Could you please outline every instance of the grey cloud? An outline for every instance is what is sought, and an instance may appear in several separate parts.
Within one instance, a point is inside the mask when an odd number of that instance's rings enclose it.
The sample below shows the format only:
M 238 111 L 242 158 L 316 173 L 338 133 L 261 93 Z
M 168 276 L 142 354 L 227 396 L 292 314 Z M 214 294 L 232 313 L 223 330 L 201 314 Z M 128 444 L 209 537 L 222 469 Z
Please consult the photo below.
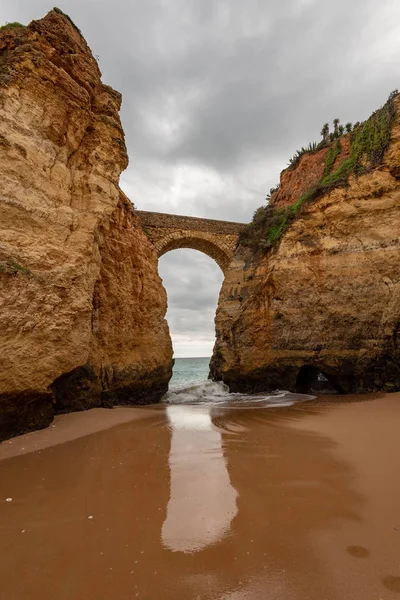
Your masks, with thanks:
M 346 63 L 347 77 L 343 78 L 346 57 L 352 55 L 363 27 L 356 1 L 350 11 L 347 3 L 314 3 L 295 18 L 291 16 L 296 3 L 286 3 L 283 8 L 276 3 L 265 3 L 261 9 L 251 2 L 253 13 L 246 11 L 249 32 L 245 36 L 238 26 L 243 18 L 243 2 L 202 2 L 202 11 L 196 2 L 182 4 L 175 1 L 171 6 L 178 5 L 187 19 L 167 19 L 169 11 L 160 12 L 147 34 L 143 52 L 123 54 L 121 69 L 130 76 L 121 83 L 136 100 L 124 106 L 122 115 L 127 117 L 128 144 L 134 155 L 139 147 L 141 152 L 168 162 L 192 161 L 226 170 L 260 152 L 266 157 L 300 143 L 317 138 L 321 123 L 331 116 L 330 97 L 339 95 L 357 77 L 360 84 L 357 90 L 358 98 L 362 95 L 362 65 Z M 261 17 L 268 18 L 270 25 L 267 31 L 251 35 L 251 24 L 256 31 Z M 371 1 L 362 3 L 363 19 L 370 17 Z M 228 17 L 224 27 L 219 16 L 223 6 Z M 370 68 L 369 57 L 366 50 L 364 60 Z M 159 19 L 165 17 L 165 24 L 161 29 Z M 162 128 L 162 118 L 171 126 Z M 196 17 L 200 19 L 197 27 L 192 27 Z M 176 16 L 177 11 L 171 8 L 171 14 Z
M 160 259 L 159 271 L 168 294 L 169 317 L 171 329 L 183 332 L 188 324 L 190 329 L 199 331 L 212 325 L 218 297 L 218 291 L 222 283 L 223 275 L 216 263 L 209 258 L 196 251 L 182 249 L 170 253 Z
M 179 349 L 183 341 L 186 345 L 186 353 L 192 354 L 190 342 L 200 347 L 196 353 L 204 356 L 210 354 L 214 338 L 214 319 L 219 289 L 221 285 L 223 276 L 218 266 L 209 258 L 196 251 L 180 249 L 172 252 L 160 258 L 159 270 L 168 294 L 168 311 L 167 316 L 174 345 Z

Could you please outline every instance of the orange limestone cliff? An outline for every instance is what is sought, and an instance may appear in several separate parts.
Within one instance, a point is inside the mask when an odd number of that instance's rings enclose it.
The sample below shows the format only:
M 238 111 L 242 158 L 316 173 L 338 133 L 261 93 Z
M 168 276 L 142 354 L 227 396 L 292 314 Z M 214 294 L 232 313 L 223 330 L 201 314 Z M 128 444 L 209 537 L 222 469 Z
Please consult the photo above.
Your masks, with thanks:
M 363 124 L 358 125 L 352 134 L 314 152 L 305 153 L 294 165 L 282 173 L 280 187 L 272 193 L 270 204 L 257 212 L 227 271 L 220 295 L 216 318 L 217 337 L 211 364 L 211 376 L 228 384 L 232 391 L 252 391 L 281 389 L 304 392 L 318 388 L 324 376 L 337 392 L 400 391 L 400 96 L 393 93 L 387 104 Z
M 93 407 L 158 401 L 167 388 L 172 370 L 172 348 L 165 316 L 166 295 L 157 271 L 157 258 L 130 203 L 118 187 L 119 175 L 128 162 L 119 113 L 121 95 L 102 83 L 99 68 L 81 34 L 64 14 L 53 10 L 44 18 L 25 27 L 5 27 L 0 33 L 0 167 L 2 186 L 0 198 L 0 438 L 46 426 L 56 413 Z

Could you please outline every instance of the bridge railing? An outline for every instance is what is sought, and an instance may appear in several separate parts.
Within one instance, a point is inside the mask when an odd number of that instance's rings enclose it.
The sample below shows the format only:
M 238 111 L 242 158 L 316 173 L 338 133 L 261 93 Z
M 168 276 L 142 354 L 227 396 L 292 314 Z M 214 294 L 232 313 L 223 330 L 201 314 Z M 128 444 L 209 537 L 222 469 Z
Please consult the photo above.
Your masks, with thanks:
M 205 231 L 213 233 L 238 235 L 247 224 L 242 223 L 211 219 L 163 213 L 135 210 L 136 214 L 140 217 L 142 224 L 147 227 L 164 228 L 170 228 L 186 230 L 190 230 Z

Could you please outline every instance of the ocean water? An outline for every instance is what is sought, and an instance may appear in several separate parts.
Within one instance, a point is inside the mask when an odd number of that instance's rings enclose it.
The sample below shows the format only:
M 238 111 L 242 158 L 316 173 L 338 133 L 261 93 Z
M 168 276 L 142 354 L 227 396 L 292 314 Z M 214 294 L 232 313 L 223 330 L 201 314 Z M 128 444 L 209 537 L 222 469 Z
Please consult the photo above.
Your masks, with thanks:
M 197 382 L 206 381 L 208 377 L 210 357 L 199 357 L 194 358 L 176 358 L 173 370 L 173 375 L 170 384 L 170 389 Z
M 236 408 L 280 407 L 293 405 L 294 403 L 306 401 L 316 397 L 311 395 L 297 394 L 282 390 L 277 390 L 271 393 L 249 394 L 229 393 L 228 387 L 221 382 L 215 382 L 208 380 L 209 364 L 210 358 L 206 357 L 194 358 L 176 358 L 168 393 L 164 396 L 163 401 L 169 404 L 210 405 L 218 404 L 219 407 L 235 405 Z

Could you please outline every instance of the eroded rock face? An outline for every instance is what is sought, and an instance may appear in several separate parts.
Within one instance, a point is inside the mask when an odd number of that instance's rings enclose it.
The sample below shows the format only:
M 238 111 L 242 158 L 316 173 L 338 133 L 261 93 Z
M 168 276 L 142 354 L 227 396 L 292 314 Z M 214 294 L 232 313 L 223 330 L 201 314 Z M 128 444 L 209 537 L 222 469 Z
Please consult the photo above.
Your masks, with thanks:
M 102 83 L 98 66 L 82 36 L 63 15 L 51 11 L 43 20 L 33 22 L 26 28 L 5 29 L 0 34 L 0 168 L 2 179 L 0 200 L 0 438 L 47 425 L 56 410 L 65 411 L 118 403 L 143 403 L 157 401 L 166 390 L 172 370 L 172 349 L 166 320 L 166 295 L 157 271 L 157 258 L 141 228 L 132 206 L 118 187 L 119 174 L 127 165 L 127 155 L 119 115 L 121 95 Z
M 302 194 L 306 192 L 323 177 L 325 166 L 325 160 L 328 149 L 324 148 L 316 152 L 303 154 L 295 168 L 287 168 L 281 173 L 279 189 L 273 195 L 271 200 L 274 205 L 278 207 L 284 207 L 292 204 L 297 201 Z M 340 150 L 333 165 L 332 170 L 335 170 L 349 155 L 349 151 L 350 135 L 345 135 L 340 138 Z
M 399 102 L 397 97 L 397 116 L 393 127 L 390 146 L 380 167 L 357 178 L 351 178 L 349 187 L 339 188 L 320 198 L 307 207 L 286 233 L 277 248 L 263 255 L 240 247 L 226 275 L 220 295 L 216 318 L 217 339 L 211 364 L 211 377 L 225 380 L 232 391 L 248 391 L 282 389 L 306 392 L 318 372 L 324 374 L 338 391 L 346 392 L 393 391 L 400 389 L 400 184 L 400 135 Z M 281 179 L 282 183 L 277 202 L 284 205 L 301 179 L 293 170 Z M 316 170 L 316 181 L 321 175 L 321 165 Z M 285 180 L 289 181 L 289 189 L 285 191 Z M 303 158 L 298 168 L 305 168 Z

